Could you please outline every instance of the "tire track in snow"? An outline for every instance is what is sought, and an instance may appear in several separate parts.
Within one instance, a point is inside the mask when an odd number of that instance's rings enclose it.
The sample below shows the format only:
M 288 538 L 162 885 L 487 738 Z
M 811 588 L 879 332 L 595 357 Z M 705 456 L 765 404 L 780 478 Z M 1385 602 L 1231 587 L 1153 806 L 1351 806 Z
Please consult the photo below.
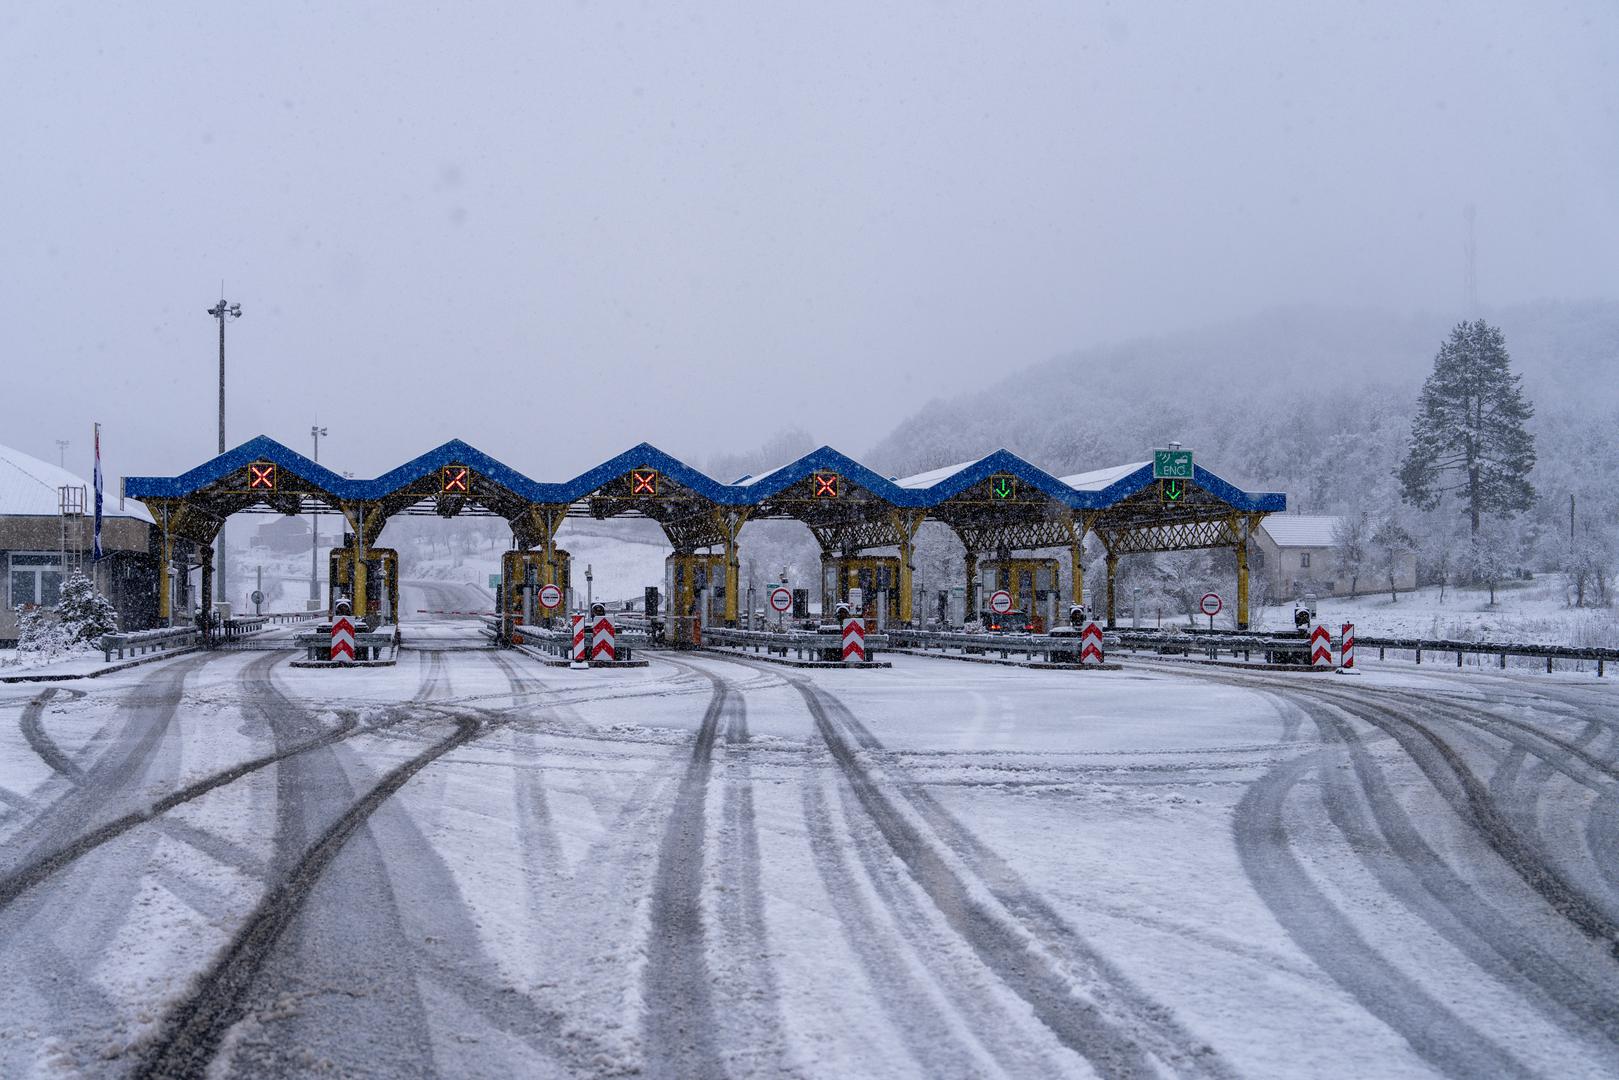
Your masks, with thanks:
M 1354 779 L 1337 769 L 1322 769 L 1325 807 L 1331 820 L 1384 889 L 1437 932 L 1480 969 L 1529 996 L 1549 1022 L 1578 1038 L 1593 1035 L 1609 1043 L 1604 1052 L 1612 1068 L 1619 1072 L 1619 1018 L 1606 1003 L 1619 998 L 1619 971 L 1578 963 L 1579 956 L 1553 955 L 1525 936 L 1519 923 L 1503 914 L 1423 838 L 1352 725 L 1319 704 L 1309 709 L 1324 735 L 1344 747 L 1353 767 Z
M 1484 1076 L 1526 1078 L 1534 1075 L 1491 1040 L 1467 1024 L 1371 947 L 1348 919 L 1312 881 L 1293 850 L 1284 818 L 1288 794 L 1312 770 L 1336 767 L 1345 752 L 1339 747 L 1310 752 L 1270 772 L 1250 787 L 1236 807 L 1232 825 L 1239 858 L 1249 882 L 1293 940 L 1367 1011 L 1400 1034 L 1421 1058 L 1442 1074 L 1459 1078 Z
M 722 797 L 716 870 L 720 885 L 713 897 L 717 952 L 725 965 L 715 983 L 719 1003 L 715 1014 L 727 1063 L 736 1075 L 781 1075 L 794 1073 L 787 1060 L 779 990 L 770 960 L 770 938 L 765 917 L 760 853 L 749 748 L 750 739 L 743 685 L 701 666 L 666 659 L 671 665 L 700 675 L 724 701 L 720 782 Z
M 247 994 L 290 923 L 299 914 L 324 873 L 347 843 L 385 801 L 425 767 L 478 735 L 480 724 L 475 718 L 457 717 L 455 731 L 383 775 L 370 790 L 329 825 L 261 901 L 218 958 L 198 980 L 193 990 L 171 1009 L 161 1032 L 133 1075 L 144 1080 L 173 1080 L 205 1076 L 228 1030 L 242 1018 Z
M 1380 704 L 1360 700 L 1352 705 L 1356 715 L 1391 735 L 1450 806 L 1465 821 L 1469 822 L 1503 861 L 1554 910 L 1586 936 L 1605 945 L 1615 957 L 1619 957 L 1619 924 L 1534 850 L 1520 834 L 1510 826 L 1490 797 L 1486 786 L 1451 745 L 1425 723 Z
M 83 770 L 60 749 L 44 730 L 41 719 L 45 705 L 60 692 L 60 688 L 53 687 L 43 691 L 26 704 L 20 716 L 19 723 L 21 731 L 29 745 L 40 758 L 55 771 L 76 785 L 83 780 Z M 85 696 L 83 691 L 68 691 L 80 698 Z
M 321 748 L 350 737 L 356 731 L 356 720 L 351 713 L 341 725 L 302 742 L 291 742 L 271 753 L 241 763 L 174 790 L 149 804 L 82 833 L 64 845 L 19 866 L 0 879 L 0 910 L 4 910 L 22 894 L 96 849 L 174 808 L 194 800 L 229 783 L 297 755 Z M 269 657 L 264 666 L 274 662 L 275 657 Z
M 968 943 L 984 965 L 1024 1001 L 1056 1038 L 1107 1077 L 1146 1077 L 1160 1075 L 1155 1061 L 1183 1075 L 1225 1077 L 1233 1073 L 1212 1049 L 1185 1031 L 1163 1006 L 1153 1001 L 1086 943 L 1001 860 L 980 843 L 931 798 L 913 788 L 898 789 L 898 795 L 936 831 L 962 845 L 971 857 L 962 859 L 994 900 L 987 903 L 895 804 L 860 761 L 852 739 L 873 750 L 882 746 L 836 698 L 803 677 L 785 677 L 802 697 L 823 740 L 866 813 L 950 925 Z M 1084 986 L 1085 997 L 1075 992 L 1076 983 Z M 743 658 L 731 662 L 753 666 Z
M 715 1019 L 701 905 L 708 783 L 712 769 L 712 755 L 721 720 L 730 707 L 730 693 L 723 683 L 716 683 L 704 714 L 660 844 L 651 902 L 648 953 L 642 992 L 647 1006 L 641 1021 L 647 1074 L 655 1078 L 724 1077 L 726 1068 L 714 1039 Z
M 972 1077 L 981 1074 L 981 1063 L 943 1016 L 942 1004 L 916 976 L 904 953 L 893 942 L 894 928 L 889 920 L 879 918 L 864 899 L 858 881 L 845 860 L 844 842 L 832 822 L 818 774 L 807 776 L 800 799 L 814 862 L 844 937 L 903 1044 L 928 1077 Z

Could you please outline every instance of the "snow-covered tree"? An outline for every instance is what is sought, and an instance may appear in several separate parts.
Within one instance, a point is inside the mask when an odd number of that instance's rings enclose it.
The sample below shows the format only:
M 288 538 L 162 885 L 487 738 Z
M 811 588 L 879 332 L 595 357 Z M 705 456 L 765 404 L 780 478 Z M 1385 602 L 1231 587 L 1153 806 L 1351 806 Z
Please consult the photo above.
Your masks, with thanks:
M 1397 602 L 1397 580 L 1400 569 L 1414 549 L 1414 540 L 1396 514 L 1391 513 L 1378 522 L 1370 536 L 1370 549 L 1373 568 L 1388 582 L 1392 602 Z
M 99 593 L 92 579 L 81 572 L 74 572 L 63 583 L 55 613 L 68 643 L 95 642 L 102 634 L 117 630 L 117 613 L 112 603 Z
M 1573 606 L 1584 607 L 1590 602 L 1603 607 L 1609 604 L 1615 563 L 1619 560 L 1612 537 L 1604 531 L 1592 532 L 1588 529 L 1585 534 L 1577 538 L 1567 551 L 1563 561 L 1562 571 L 1572 595 Z
M 1404 463 L 1399 471 L 1403 499 L 1423 509 L 1433 509 L 1445 494 L 1457 493 L 1466 505 L 1472 534 L 1477 535 L 1484 515 L 1528 510 L 1536 497 L 1528 476 L 1536 461 L 1534 438 L 1524 425 L 1534 412 L 1520 389 L 1520 377 L 1510 371 L 1510 359 L 1501 330 L 1480 321 L 1459 324 L 1437 354 L 1433 370 L 1422 389 Z
M 1351 598 L 1358 597 L 1358 579 L 1363 572 L 1367 561 L 1371 528 L 1367 514 L 1363 511 L 1340 516 L 1333 529 L 1334 559 L 1335 572 L 1349 577 Z

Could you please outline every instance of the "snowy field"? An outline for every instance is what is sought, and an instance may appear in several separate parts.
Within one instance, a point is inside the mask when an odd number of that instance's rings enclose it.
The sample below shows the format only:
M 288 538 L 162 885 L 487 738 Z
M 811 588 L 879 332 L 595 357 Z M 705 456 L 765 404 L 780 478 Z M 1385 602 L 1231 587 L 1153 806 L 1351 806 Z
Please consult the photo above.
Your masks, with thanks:
M 1318 599 L 1318 615 L 1330 626 L 1352 621 L 1362 636 L 1371 635 L 1572 645 L 1582 647 L 1619 647 L 1619 617 L 1611 607 L 1571 607 L 1561 575 L 1545 574 L 1528 581 L 1513 581 L 1497 589 L 1495 605 L 1490 605 L 1488 589 L 1477 586 L 1453 586 L 1442 591 L 1435 585 L 1399 594 L 1395 601 L 1388 592 L 1368 591 L 1357 597 L 1323 597 Z M 1257 608 L 1253 625 L 1271 629 L 1291 628 L 1293 604 Z
M 1433 671 L 1391 662 L 1357 678 L 1254 673 L 1139 660 L 1116 672 L 1042 672 L 901 656 L 890 671 L 801 671 L 708 654 L 653 653 L 648 669 L 573 672 L 486 648 L 465 623 L 410 627 L 399 667 L 338 672 L 290 668 L 285 651 L 188 655 L 91 681 L 0 688 L 0 1076 L 1309 1077 L 1602 1077 L 1619 1073 L 1619 701 L 1610 682 L 1587 675 Z

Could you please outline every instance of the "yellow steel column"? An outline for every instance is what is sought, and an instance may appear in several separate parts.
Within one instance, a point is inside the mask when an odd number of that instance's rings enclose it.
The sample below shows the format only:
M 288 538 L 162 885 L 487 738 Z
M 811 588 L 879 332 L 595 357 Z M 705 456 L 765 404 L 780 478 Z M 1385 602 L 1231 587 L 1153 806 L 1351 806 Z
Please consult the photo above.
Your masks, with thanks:
M 907 626 L 911 624 L 913 616 L 913 569 L 912 565 L 913 545 L 911 538 L 906 534 L 899 545 L 899 559 L 898 586 L 899 590 L 898 617 L 901 624 Z
M 899 538 L 899 587 L 898 620 L 901 625 L 911 626 L 914 614 L 914 537 L 922 522 L 923 512 L 895 513 L 892 520 Z
M 1070 553 L 1071 563 L 1071 604 L 1078 605 L 1083 605 L 1084 584 L 1083 544 L 1076 542 L 1071 547 Z
M 1249 519 L 1244 518 L 1240 528 L 1236 550 L 1238 582 L 1237 587 L 1237 629 L 1246 631 L 1249 627 L 1249 601 L 1250 597 L 1248 547 L 1247 543 Z
M 352 586 L 351 609 L 355 618 L 364 619 L 368 616 L 367 591 L 367 569 L 365 559 L 366 548 L 365 531 L 365 508 L 363 503 L 356 505 L 356 512 L 354 518 L 354 564 L 352 578 Z
M 716 519 L 724 535 L 725 573 L 725 584 L 726 594 L 723 619 L 726 625 L 735 629 L 739 621 L 740 562 L 737 547 L 737 537 L 748 516 L 745 512 L 716 512 Z
M 1106 556 L 1106 627 L 1110 629 L 1114 628 L 1116 624 L 1116 576 L 1118 557 L 1113 551 L 1109 550 Z
M 979 618 L 977 595 L 978 564 L 976 551 L 968 548 L 965 555 L 966 582 L 965 605 L 964 617 L 968 621 L 973 621 Z
M 172 539 L 169 520 L 170 514 L 169 505 L 165 502 L 162 508 L 163 522 L 161 528 L 158 615 L 159 623 L 164 626 L 172 626 Z

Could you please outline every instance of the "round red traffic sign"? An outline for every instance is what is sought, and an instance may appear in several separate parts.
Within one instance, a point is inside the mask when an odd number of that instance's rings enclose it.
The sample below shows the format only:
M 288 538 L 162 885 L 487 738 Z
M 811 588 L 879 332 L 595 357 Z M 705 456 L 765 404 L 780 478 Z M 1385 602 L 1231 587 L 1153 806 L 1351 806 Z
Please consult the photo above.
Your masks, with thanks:
M 792 608 L 792 594 L 786 587 L 779 587 L 771 591 L 770 598 L 770 606 L 779 613 L 784 613 Z
M 1200 601 L 1200 609 L 1205 615 L 1212 617 L 1222 610 L 1223 602 L 1219 595 L 1211 592 L 1203 595 Z
M 1005 590 L 998 590 L 990 597 L 990 609 L 993 613 L 1003 615 L 1009 613 L 1012 609 L 1012 598 L 1009 592 Z
M 562 591 L 554 584 L 547 584 L 541 587 L 538 596 L 541 606 L 548 609 L 554 609 L 560 606 L 562 602 Z

